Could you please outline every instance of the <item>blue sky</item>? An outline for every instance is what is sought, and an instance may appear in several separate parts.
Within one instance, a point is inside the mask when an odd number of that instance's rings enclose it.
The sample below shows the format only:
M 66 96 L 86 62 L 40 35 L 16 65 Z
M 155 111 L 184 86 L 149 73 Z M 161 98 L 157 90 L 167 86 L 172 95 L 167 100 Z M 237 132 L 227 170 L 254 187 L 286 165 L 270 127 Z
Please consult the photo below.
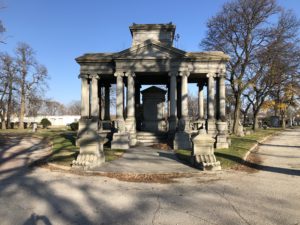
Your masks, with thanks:
M 52 0 L 1 0 L 6 7 L 0 11 L 0 18 L 3 22 L 7 30 L 6 35 L 6 44 L 0 46 L 0 50 L 13 53 L 15 47 L 18 42 L 25 42 L 32 46 L 36 52 L 38 61 L 47 67 L 50 77 L 49 88 L 45 96 L 64 103 L 80 99 L 80 83 L 78 78 L 79 68 L 74 58 L 88 52 L 116 52 L 131 46 L 131 36 L 128 27 L 133 23 L 165 23 L 172 22 L 177 26 L 176 33 L 181 34 L 177 47 L 189 51 L 200 51 L 199 43 L 206 33 L 206 21 L 218 12 L 225 0 L 153 0 L 149 1 L 141 0 Z M 280 0 L 279 4 L 294 11 L 300 16 L 300 0 Z

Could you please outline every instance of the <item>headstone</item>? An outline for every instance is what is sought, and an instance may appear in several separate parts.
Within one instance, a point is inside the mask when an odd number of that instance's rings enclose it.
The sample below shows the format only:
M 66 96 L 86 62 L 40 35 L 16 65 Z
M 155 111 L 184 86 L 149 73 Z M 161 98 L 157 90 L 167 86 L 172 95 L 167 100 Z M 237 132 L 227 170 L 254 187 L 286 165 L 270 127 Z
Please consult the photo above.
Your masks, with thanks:
M 166 91 L 157 87 L 153 86 L 151 87 L 146 89 L 141 92 L 143 96 L 143 116 L 142 129 L 146 131 L 157 132 L 166 130 L 165 129 L 164 113 L 165 111 L 165 99 Z

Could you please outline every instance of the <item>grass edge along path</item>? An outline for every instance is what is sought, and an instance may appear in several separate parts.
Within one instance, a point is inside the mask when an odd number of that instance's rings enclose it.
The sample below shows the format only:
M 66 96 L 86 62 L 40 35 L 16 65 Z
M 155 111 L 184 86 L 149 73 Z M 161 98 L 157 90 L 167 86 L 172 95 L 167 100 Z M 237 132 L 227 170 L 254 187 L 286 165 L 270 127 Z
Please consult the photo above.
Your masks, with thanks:
M 47 143 L 51 149 L 51 154 L 44 160 L 47 162 L 60 165 L 67 166 L 71 166 L 72 161 L 76 158 L 79 152 L 79 148 L 76 144 L 76 138 L 78 132 L 64 129 L 58 129 L 53 128 L 49 129 L 38 129 L 38 131 L 34 133 L 29 129 L 20 130 L 18 129 L 14 129 L 0 130 L 0 133 L 4 135 L 6 134 L 13 135 L 21 135 L 33 137 L 38 138 Z M 105 161 L 108 162 L 121 158 L 125 151 L 116 149 L 112 150 L 108 148 L 104 148 L 105 157 Z
M 238 137 L 234 135 L 230 135 L 231 141 L 231 146 L 227 149 L 215 149 L 215 155 L 218 161 L 220 161 L 222 169 L 228 169 L 233 168 L 244 163 L 244 157 L 249 150 L 258 143 L 262 140 L 268 136 L 274 135 L 278 132 L 284 130 L 280 128 L 269 128 L 265 130 L 261 129 L 251 134 L 247 135 L 243 137 Z M 190 163 L 191 157 L 191 150 L 185 150 L 179 149 L 181 150 L 175 150 L 176 154 L 178 158 L 186 163 Z

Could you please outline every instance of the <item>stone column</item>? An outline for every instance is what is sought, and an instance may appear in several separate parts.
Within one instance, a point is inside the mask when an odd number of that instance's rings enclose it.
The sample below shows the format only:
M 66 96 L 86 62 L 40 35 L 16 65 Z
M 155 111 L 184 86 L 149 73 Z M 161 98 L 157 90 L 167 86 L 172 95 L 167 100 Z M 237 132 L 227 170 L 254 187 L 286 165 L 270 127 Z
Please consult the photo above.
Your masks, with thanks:
M 136 128 L 135 109 L 135 74 L 132 72 L 128 72 L 126 73 L 127 79 L 127 111 L 126 126 L 127 130 L 129 133 L 130 137 L 129 142 L 130 146 L 135 146 L 137 141 L 136 138 Z
M 110 84 L 105 84 L 105 109 L 104 120 L 109 121 L 110 119 Z
M 199 120 L 204 120 L 204 98 L 203 89 L 204 85 L 202 81 L 201 83 L 198 83 L 198 110 Z
M 99 78 L 97 74 L 93 74 L 91 80 L 91 86 L 86 86 L 87 82 L 83 82 L 82 95 L 83 102 L 87 99 L 91 98 L 91 117 L 87 119 L 88 118 L 81 118 L 79 122 L 78 138 L 77 143 L 80 147 L 79 155 L 77 157 L 72 163 L 72 167 L 86 169 L 91 169 L 100 166 L 105 160 L 105 156 L 103 150 L 103 146 L 106 141 L 106 139 L 98 135 L 98 131 L 99 111 L 98 83 Z M 86 114 L 88 110 L 84 110 L 84 114 Z M 91 91 L 91 93 L 88 92 Z
M 207 89 L 208 95 L 207 99 L 208 103 L 208 114 L 207 128 L 208 134 L 213 136 L 214 138 L 216 134 L 216 129 L 215 112 L 214 108 L 215 104 L 215 84 L 214 75 L 213 73 L 209 73 L 208 75 L 207 73 L 208 81 L 208 85 Z
M 214 108 L 215 96 L 215 87 L 213 74 L 208 74 L 208 105 L 208 119 L 213 120 L 215 119 L 215 112 Z
M 175 135 L 173 145 L 174 149 L 191 149 L 192 144 L 191 141 L 189 125 L 188 108 L 188 79 L 189 73 L 188 71 L 184 71 L 179 73 L 179 74 L 181 78 L 181 94 L 180 98 L 181 108 L 181 117 L 179 121 L 178 128 L 178 130 Z
M 219 111 L 220 119 L 221 121 L 225 122 L 226 120 L 226 105 L 225 101 L 226 97 L 225 90 L 225 75 L 221 75 L 219 78 L 219 107 L 220 113 Z
M 113 138 L 111 144 L 111 148 L 114 149 L 128 149 L 129 147 L 129 136 L 127 132 L 126 133 L 124 118 L 123 114 L 124 98 L 124 84 L 123 79 L 124 73 L 122 72 L 117 72 L 115 73 L 116 79 L 116 127 L 118 132 L 113 134 Z
M 129 133 L 130 137 L 129 142 L 130 146 L 132 146 L 136 145 L 136 129 L 135 110 L 135 74 L 132 72 L 128 72 L 126 73 L 127 79 L 127 111 L 126 126 L 127 130 Z
M 169 123 L 169 131 L 174 132 L 176 129 L 176 119 L 177 109 L 176 94 L 177 72 L 169 72 L 170 80 L 169 90 L 170 104 L 170 110 Z
M 136 82 L 135 83 L 135 113 L 136 125 L 137 123 L 136 128 L 139 130 L 141 130 L 141 120 L 140 116 L 141 118 L 140 112 L 141 108 L 140 103 L 140 89 L 141 85 Z
M 123 74 L 124 73 L 118 72 L 115 73 L 116 79 L 116 112 L 117 126 L 118 132 L 122 132 L 125 131 L 124 122 L 123 110 L 124 102 L 124 85 L 123 78 Z
M 98 75 L 93 75 L 95 76 L 92 76 L 92 87 L 91 100 L 91 116 L 94 117 L 98 118 L 99 112 L 99 106 L 98 89 L 98 79 L 99 79 Z
M 226 119 L 226 113 L 225 94 L 225 77 L 222 73 L 219 77 L 218 86 L 218 110 L 219 110 L 218 114 L 219 116 L 217 124 L 217 128 L 218 134 L 216 140 L 216 148 L 228 148 L 229 146 L 228 131 L 227 133 L 228 127 Z
M 127 94 L 127 117 L 130 118 L 134 118 L 135 114 L 135 90 L 134 77 L 134 73 L 128 73 L 128 77 Z
M 182 130 L 187 131 L 189 130 L 189 124 L 188 107 L 188 80 L 189 72 L 185 71 L 184 72 L 180 72 L 181 80 L 181 122 Z
M 89 117 L 89 93 L 90 89 L 89 87 L 88 76 L 82 75 L 80 75 L 81 79 L 81 117 Z

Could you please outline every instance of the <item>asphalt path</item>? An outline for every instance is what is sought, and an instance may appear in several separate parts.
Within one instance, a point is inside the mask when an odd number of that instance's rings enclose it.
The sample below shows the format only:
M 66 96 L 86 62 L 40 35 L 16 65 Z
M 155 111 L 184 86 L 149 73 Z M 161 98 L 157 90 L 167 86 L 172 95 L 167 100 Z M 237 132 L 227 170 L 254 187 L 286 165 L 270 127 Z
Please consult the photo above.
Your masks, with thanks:
M 0 138 L 0 224 L 4 225 L 31 224 L 53 225 L 60 224 L 138 224 L 182 224 L 186 225 L 193 224 L 274 224 L 295 225 L 300 223 L 300 129 L 291 129 L 283 132 L 279 135 L 273 137 L 260 146 L 257 153 L 251 155 L 255 158 L 260 158 L 262 162 L 258 165 L 255 161 L 248 163 L 247 167 L 258 168 L 255 172 L 230 170 L 210 173 L 200 172 L 198 176 L 177 179 L 172 183 L 141 183 L 120 181 L 116 179 L 100 176 L 86 176 L 36 167 L 32 168 L 28 166 L 33 160 L 46 155 L 49 149 L 42 140 L 28 137 L 14 136 Z

